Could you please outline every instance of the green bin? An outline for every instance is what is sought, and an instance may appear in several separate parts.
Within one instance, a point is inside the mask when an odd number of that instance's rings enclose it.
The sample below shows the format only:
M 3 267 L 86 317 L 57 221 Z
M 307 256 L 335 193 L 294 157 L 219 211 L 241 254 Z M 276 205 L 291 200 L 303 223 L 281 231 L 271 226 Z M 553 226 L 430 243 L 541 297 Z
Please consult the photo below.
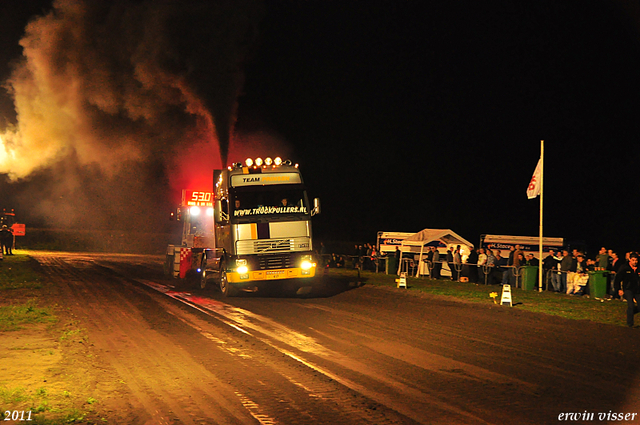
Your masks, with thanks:
M 386 258 L 386 262 L 385 266 L 386 274 L 390 274 L 393 275 L 397 274 L 397 269 L 396 260 L 395 256 L 387 256 Z
M 604 270 L 597 270 L 593 271 L 588 271 L 589 276 L 588 287 L 590 296 L 597 298 L 603 298 L 607 295 L 607 291 L 608 271 Z
M 538 266 L 522 266 L 520 271 L 521 275 L 522 289 L 527 290 L 536 290 L 537 276 Z

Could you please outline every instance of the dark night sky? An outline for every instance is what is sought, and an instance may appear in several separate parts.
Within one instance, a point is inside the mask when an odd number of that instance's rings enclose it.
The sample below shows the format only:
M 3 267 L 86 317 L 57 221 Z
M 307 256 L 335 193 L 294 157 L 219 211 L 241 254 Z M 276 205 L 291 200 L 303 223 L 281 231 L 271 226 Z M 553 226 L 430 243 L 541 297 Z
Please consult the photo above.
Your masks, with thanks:
M 590 1 L 587 10 L 571 1 L 544 1 L 532 3 L 494 2 L 358 2 L 269 2 L 259 53 L 249 67 L 245 95 L 241 100 L 241 113 L 259 115 L 295 145 L 295 160 L 301 163 L 312 196 L 321 197 L 324 212 L 317 220 L 317 235 L 330 238 L 342 235 L 372 241 L 377 231 L 417 231 L 423 228 L 450 228 L 475 243 L 482 233 L 538 235 L 539 200 L 527 200 L 525 191 L 539 157 L 540 138 L 545 140 L 545 235 L 586 240 L 591 247 L 602 244 L 625 248 L 640 248 L 637 236 L 636 165 L 638 158 L 640 47 L 636 23 L 623 3 Z
M 525 191 L 539 157 L 540 139 L 545 139 L 545 235 L 586 241 L 592 250 L 603 244 L 618 249 L 639 249 L 637 192 L 640 78 L 639 9 L 630 2 L 617 1 L 458 2 L 390 1 L 268 1 L 261 25 L 260 46 L 246 66 L 246 81 L 239 108 L 238 129 L 265 128 L 281 134 L 292 148 L 292 161 L 300 163 L 311 197 L 320 197 L 324 211 L 315 219 L 315 236 L 325 240 L 375 241 L 377 230 L 417 232 L 423 228 L 450 228 L 475 244 L 481 233 L 538 235 L 538 200 L 527 200 Z M 17 40 L 29 14 L 39 12 L 45 1 L 23 8 L 7 6 L 12 15 L 3 14 L 3 45 Z M 17 48 L 3 52 L 3 63 L 21 51 Z

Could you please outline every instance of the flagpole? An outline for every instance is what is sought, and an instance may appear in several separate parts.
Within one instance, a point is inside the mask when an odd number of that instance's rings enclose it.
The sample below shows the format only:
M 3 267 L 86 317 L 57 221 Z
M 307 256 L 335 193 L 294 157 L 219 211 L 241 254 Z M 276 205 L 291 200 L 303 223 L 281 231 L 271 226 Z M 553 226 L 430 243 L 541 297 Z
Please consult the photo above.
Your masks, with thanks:
M 541 167 L 540 174 L 540 201 L 539 236 L 539 292 L 542 292 L 543 278 L 543 270 L 542 266 L 543 254 L 543 191 L 544 161 L 544 140 L 541 140 L 541 152 L 540 163 Z

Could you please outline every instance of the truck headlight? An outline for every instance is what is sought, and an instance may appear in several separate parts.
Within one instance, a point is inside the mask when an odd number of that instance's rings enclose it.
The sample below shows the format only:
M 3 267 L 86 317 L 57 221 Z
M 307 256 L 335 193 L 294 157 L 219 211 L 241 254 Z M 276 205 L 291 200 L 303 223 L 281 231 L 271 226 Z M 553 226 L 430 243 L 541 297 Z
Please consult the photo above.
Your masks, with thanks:
M 301 268 L 304 270 L 308 270 L 312 268 L 314 264 L 307 260 L 303 260 L 301 264 Z
M 248 268 L 245 264 L 244 266 L 240 266 L 237 268 L 237 272 L 242 275 L 248 273 Z

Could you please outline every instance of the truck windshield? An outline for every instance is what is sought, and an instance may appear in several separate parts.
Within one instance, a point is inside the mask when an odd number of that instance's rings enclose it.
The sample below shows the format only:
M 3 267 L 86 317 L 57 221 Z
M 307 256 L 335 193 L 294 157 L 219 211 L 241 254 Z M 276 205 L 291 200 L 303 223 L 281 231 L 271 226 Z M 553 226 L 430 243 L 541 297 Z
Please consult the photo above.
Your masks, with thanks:
M 237 188 L 230 194 L 230 214 L 232 218 L 251 217 L 258 217 L 268 215 L 274 216 L 295 215 L 308 215 L 308 206 L 306 194 L 303 188 L 297 185 L 293 187 L 289 186 L 276 185 L 272 186 L 257 186 Z
M 208 236 L 213 235 L 213 217 L 207 213 L 207 208 L 202 207 L 195 210 L 191 209 L 189 216 L 189 223 L 188 234 L 198 236 Z

